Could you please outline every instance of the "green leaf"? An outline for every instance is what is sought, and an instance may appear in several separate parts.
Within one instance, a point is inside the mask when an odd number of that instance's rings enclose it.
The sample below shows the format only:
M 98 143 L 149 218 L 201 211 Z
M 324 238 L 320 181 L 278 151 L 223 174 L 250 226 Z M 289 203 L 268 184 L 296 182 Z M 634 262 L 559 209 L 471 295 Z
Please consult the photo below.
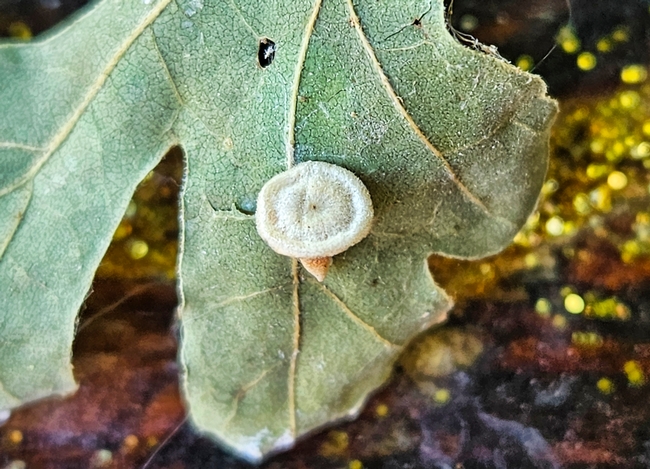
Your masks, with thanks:
M 334 419 L 356 414 L 369 393 L 385 381 L 400 350 L 418 331 L 443 320 L 452 303 L 429 275 L 425 258 L 431 253 L 470 258 L 493 254 L 508 244 L 534 207 L 547 168 L 549 127 L 557 109 L 541 80 L 494 57 L 460 46 L 445 28 L 443 0 L 373 2 L 356 0 L 245 2 L 101 0 L 65 26 L 30 44 L 0 44 L 0 102 L 5 112 L 0 118 L 0 363 L 0 408 L 7 408 L 47 395 L 75 389 L 69 361 L 77 311 L 136 185 L 172 145 L 180 145 L 187 156 L 182 199 L 179 281 L 181 301 L 183 388 L 193 423 L 252 461 L 291 445 L 297 437 Z M 370 190 L 376 217 L 369 237 L 336 257 L 324 282 L 318 282 L 292 259 L 276 254 L 258 236 L 253 215 L 258 192 L 265 182 L 292 164 L 316 159 L 340 165 L 356 174 Z M 273 40 L 276 50 L 261 68 L 257 54 Z

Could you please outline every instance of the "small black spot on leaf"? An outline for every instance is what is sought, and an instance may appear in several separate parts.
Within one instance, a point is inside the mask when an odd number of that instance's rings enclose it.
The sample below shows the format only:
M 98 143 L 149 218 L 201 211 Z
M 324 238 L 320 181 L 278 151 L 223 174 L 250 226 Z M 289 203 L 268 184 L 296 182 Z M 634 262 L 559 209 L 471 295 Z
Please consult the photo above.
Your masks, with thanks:
M 267 38 L 262 38 L 259 42 L 258 56 L 258 60 L 259 64 L 262 68 L 266 68 L 271 64 L 274 59 L 275 55 L 276 47 L 275 43 L 271 40 Z

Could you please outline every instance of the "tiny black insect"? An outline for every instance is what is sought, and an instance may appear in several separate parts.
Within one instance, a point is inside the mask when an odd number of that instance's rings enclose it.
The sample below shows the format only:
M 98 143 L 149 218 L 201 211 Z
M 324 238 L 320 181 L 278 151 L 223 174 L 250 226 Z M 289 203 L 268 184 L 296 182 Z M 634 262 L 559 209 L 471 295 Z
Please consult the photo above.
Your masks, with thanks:
M 259 64 L 262 68 L 266 68 L 271 64 L 274 59 L 276 50 L 276 46 L 274 42 L 267 38 L 262 38 L 259 42 L 258 56 L 258 60 Z

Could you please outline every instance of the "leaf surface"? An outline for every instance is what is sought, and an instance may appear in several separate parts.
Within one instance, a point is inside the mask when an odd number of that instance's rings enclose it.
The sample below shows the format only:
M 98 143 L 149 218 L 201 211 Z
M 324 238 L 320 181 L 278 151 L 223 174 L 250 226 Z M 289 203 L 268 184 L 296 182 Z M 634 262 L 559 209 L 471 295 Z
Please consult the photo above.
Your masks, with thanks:
M 336 418 L 355 414 L 370 392 L 385 381 L 400 350 L 418 331 L 443 320 L 452 303 L 427 272 L 426 257 L 433 252 L 470 259 L 492 254 L 507 245 L 533 209 L 546 172 L 549 128 L 557 108 L 541 80 L 489 55 L 463 48 L 446 30 L 442 1 L 281 0 L 268 2 L 182 0 L 155 2 L 102 0 L 67 25 L 31 44 L 3 44 L 0 52 L 0 103 L 9 111 L 0 118 L 0 294 L 0 409 L 74 388 L 69 359 L 77 311 L 136 184 L 172 145 L 181 145 L 186 157 L 181 216 L 182 229 L 178 273 L 181 304 L 183 385 L 193 423 L 252 461 L 292 445 L 297 437 Z M 257 194 L 267 179 L 307 159 L 335 163 L 355 173 L 369 189 L 376 215 L 369 237 L 336 257 L 323 284 L 304 272 L 297 261 L 274 253 L 257 234 L 253 215 Z M 260 43 L 274 42 L 276 51 L 265 68 L 258 64 Z

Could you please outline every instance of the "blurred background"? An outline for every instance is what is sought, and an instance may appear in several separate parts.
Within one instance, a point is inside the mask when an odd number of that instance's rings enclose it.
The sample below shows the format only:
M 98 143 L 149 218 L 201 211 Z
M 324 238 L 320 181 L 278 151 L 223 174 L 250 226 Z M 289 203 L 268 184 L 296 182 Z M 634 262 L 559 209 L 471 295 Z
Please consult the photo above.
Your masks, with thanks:
M 517 66 L 542 76 L 562 108 L 552 134 L 551 164 L 538 208 L 507 250 L 491 258 L 470 262 L 433 257 L 429 261 L 434 278 L 457 300 L 447 325 L 421 335 L 402 357 L 389 384 L 371 399 L 359 419 L 331 427 L 302 441 L 294 450 L 270 459 L 263 468 L 406 468 L 650 468 L 650 83 L 650 2 L 643 0 L 456 0 L 450 7 L 451 25 L 459 40 L 474 48 L 474 39 L 496 46 L 500 55 Z M 0 417 L 0 467 L 6 469 L 43 468 L 250 468 L 189 427 L 177 387 L 174 268 L 178 239 L 177 209 L 182 160 L 181 150 L 173 149 L 139 186 L 102 263 L 80 319 L 73 360 L 80 389 L 74 396 L 44 400 Z M 25 42 L 83 6 L 81 0 L 0 0 L 0 35 Z

